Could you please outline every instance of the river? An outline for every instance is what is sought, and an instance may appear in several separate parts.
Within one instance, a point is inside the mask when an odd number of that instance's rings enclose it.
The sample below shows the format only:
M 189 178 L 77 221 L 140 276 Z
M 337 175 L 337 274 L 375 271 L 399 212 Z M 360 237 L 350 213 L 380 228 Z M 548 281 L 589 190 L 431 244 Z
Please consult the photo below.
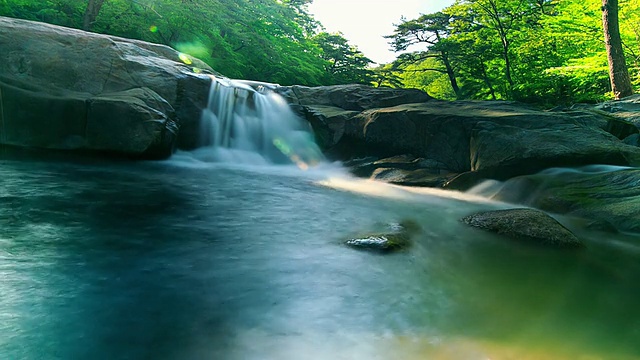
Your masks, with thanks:
M 562 220 L 588 245 L 585 251 L 560 251 L 521 244 L 465 226 L 458 219 L 475 211 L 510 207 L 465 194 L 401 188 L 349 178 L 334 164 L 306 171 L 290 166 L 247 166 L 202 162 L 185 153 L 159 163 L 27 156 L 4 152 L 0 156 L 0 359 L 431 359 L 640 359 L 640 248 L 637 236 L 607 234 L 584 230 L 569 219 Z M 423 227 L 411 248 L 397 253 L 384 255 L 347 248 L 342 241 L 409 218 Z

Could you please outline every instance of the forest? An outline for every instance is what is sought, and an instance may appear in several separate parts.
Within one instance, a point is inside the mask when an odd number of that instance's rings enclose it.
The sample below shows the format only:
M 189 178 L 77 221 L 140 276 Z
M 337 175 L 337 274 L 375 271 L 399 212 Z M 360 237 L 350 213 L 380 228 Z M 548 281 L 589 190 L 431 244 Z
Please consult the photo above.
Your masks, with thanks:
M 33 20 L 169 45 L 184 53 L 200 58 L 217 71 L 229 77 L 277 83 L 283 85 L 298 84 L 312 86 L 354 83 L 421 89 L 440 99 L 514 100 L 548 106 L 581 102 L 596 102 L 613 98 L 603 31 L 601 1 L 560 0 L 460 0 L 439 12 L 412 19 L 398 19 L 394 33 L 388 35 L 389 46 L 398 53 L 397 60 L 388 64 L 375 64 L 339 33 L 327 33 L 308 11 L 309 0 L 0 0 L 0 15 Z M 626 64 L 632 85 L 637 90 L 640 86 L 640 0 L 620 0 L 618 6 L 619 27 Z

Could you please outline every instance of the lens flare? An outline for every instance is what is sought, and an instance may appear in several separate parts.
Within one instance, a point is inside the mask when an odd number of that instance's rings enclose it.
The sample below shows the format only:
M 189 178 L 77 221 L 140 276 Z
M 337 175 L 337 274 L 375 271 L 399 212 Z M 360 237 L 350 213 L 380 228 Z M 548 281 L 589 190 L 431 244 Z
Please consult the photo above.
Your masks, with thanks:
M 273 141 L 274 146 L 279 150 L 285 155 L 287 156 L 291 156 L 291 148 L 285 143 L 283 139 L 279 138 L 274 138 Z
M 152 25 L 151 27 L 150 25 L 149 31 L 153 33 L 156 33 L 158 31 L 158 27 L 156 25 Z
M 178 58 L 184 63 L 188 65 L 191 65 L 193 62 L 191 58 L 188 54 L 183 53 L 179 53 Z

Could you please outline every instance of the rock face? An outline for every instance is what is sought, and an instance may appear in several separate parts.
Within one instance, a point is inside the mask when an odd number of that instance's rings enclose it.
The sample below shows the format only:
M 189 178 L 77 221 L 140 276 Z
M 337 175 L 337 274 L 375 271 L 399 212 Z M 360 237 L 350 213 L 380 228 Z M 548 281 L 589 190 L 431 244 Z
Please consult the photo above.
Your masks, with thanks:
M 412 179 L 422 178 L 431 173 L 440 174 L 473 172 L 475 177 L 504 179 L 523 174 L 531 174 L 552 166 L 578 166 L 588 164 L 604 164 L 625 165 L 640 164 L 640 148 L 624 143 L 621 139 L 638 133 L 638 129 L 622 120 L 587 110 L 571 110 L 559 112 L 541 111 L 511 102 L 438 101 L 413 90 L 403 94 L 403 90 L 374 88 L 362 86 L 340 86 L 311 88 L 295 87 L 281 89 L 312 124 L 322 147 L 326 149 L 329 155 L 342 160 L 365 156 L 374 156 L 380 159 L 401 156 L 412 156 L 429 166 L 407 169 L 403 166 L 387 168 L 400 170 L 400 177 L 405 177 L 408 170 Z M 372 175 L 380 166 L 374 166 L 368 175 Z M 441 183 L 426 179 L 425 183 Z M 390 178 L 398 179 L 397 172 Z M 431 164 L 439 164 L 435 170 Z
M 473 214 L 460 220 L 471 226 L 504 235 L 517 240 L 521 240 L 542 245 L 563 248 L 579 248 L 584 246 L 576 236 L 550 216 L 541 211 L 530 209 L 510 209 L 484 212 Z
M 627 165 L 640 163 L 639 149 L 629 146 L 610 134 L 599 128 L 585 126 L 578 123 L 572 123 L 563 118 L 557 119 L 546 119 L 541 117 L 540 121 L 526 127 L 501 124 L 494 122 L 478 122 L 474 128 L 470 140 L 471 171 L 482 171 L 488 178 L 505 179 L 518 175 L 537 172 L 550 167 L 564 167 L 597 164 Z
M 206 106 L 210 79 L 193 71 L 212 71 L 207 65 L 196 59 L 188 66 L 180 60 L 179 53 L 169 47 L 127 39 L 90 33 L 47 24 L 0 17 L 0 54 L 4 55 L 0 67 L 0 144 L 40 148 L 103 151 L 146 157 L 166 157 L 179 142 L 184 147 L 194 146 L 188 136 L 179 139 L 179 130 L 184 134 L 189 134 L 191 128 L 197 127 L 201 109 Z

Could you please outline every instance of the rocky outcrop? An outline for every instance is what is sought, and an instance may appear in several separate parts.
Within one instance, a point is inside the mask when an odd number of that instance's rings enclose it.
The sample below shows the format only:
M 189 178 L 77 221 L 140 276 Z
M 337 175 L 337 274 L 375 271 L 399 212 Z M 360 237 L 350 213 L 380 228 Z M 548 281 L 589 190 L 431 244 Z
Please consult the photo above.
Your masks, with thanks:
M 66 149 L 111 152 L 146 157 L 167 157 L 178 143 L 185 147 L 195 146 L 190 139 L 198 137 L 189 135 L 190 129 L 197 128 L 201 109 L 206 106 L 210 79 L 197 73 L 213 71 L 206 65 L 195 58 L 181 61 L 179 53 L 166 46 L 81 31 L 47 24 L 0 17 L 0 53 L 4 55 L 0 67 L 0 144 L 51 149 Z M 186 136 L 179 139 L 179 131 Z
M 349 85 L 323 86 L 317 87 L 308 87 L 295 85 L 290 87 L 281 87 L 277 90 L 292 103 L 304 106 L 310 105 L 337 108 L 349 111 L 361 111 L 370 109 L 395 106 L 404 104 L 425 102 L 434 99 L 424 92 L 416 89 L 396 89 L 380 87 L 376 88 L 364 85 L 351 84 Z
M 507 209 L 477 213 L 464 217 L 461 221 L 471 226 L 492 232 L 500 234 L 513 239 L 525 241 L 536 244 L 561 248 L 580 248 L 584 246 L 582 242 L 570 231 L 550 216 L 541 211 L 532 209 Z
M 542 111 L 512 102 L 486 101 L 482 102 L 464 101 L 437 101 L 412 90 L 403 95 L 402 90 L 352 86 L 335 86 L 314 88 L 293 87 L 282 90 L 313 125 L 321 145 L 330 156 L 342 160 L 370 156 L 385 160 L 355 169 L 360 174 L 405 184 L 449 185 L 452 174 L 473 173 L 464 177 L 466 187 L 483 178 L 506 179 L 515 176 L 535 173 L 545 168 L 562 166 L 567 167 L 589 164 L 604 164 L 625 165 L 640 164 L 640 148 L 620 140 L 638 133 L 638 129 L 626 121 L 588 110 Z M 409 169 L 406 164 L 387 166 L 396 156 L 409 156 L 420 160 Z M 419 100 L 413 104 L 405 102 Z

